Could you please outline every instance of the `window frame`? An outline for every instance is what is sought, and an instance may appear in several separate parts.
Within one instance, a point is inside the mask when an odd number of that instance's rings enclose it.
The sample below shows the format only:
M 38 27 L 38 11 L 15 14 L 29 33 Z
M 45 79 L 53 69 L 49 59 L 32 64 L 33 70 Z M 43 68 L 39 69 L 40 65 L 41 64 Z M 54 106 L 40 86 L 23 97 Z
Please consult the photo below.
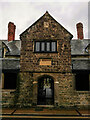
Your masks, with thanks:
M 57 41 L 43 41 L 45 40 L 41 41 L 35 41 L 34 44 L 34 53 L 57 53 Z M 40 51 L 36 51 L 36 42 L 40 42 Z M 55 44 L 56 50 L 55 51 L 51 51 L 52 49 L 52 42 L 55 42 L 56 46 Z M 44 51 L 41 51 L 41 44 L 44 42 L 45 46 L 45 49 Z M 47 43 L 50 43 L 50 51 L 45 50 L 48 49 L 47 48 Z

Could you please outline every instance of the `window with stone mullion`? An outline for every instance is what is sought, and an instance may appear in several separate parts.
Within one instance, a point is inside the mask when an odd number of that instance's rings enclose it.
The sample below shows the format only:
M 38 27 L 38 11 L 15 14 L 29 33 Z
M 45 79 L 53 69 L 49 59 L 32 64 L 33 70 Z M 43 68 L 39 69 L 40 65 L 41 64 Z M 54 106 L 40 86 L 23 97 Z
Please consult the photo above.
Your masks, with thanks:
M 51 51 L 54 52 L 56 51 L 56 42 L 51 42 Z
M 40 52 L 40 42 L 36 42 L 35 47 L 35 51 Z
M 51 51 L 51 42 L 46 42 L 46 51 L 49 52 Z
M 40 51 L 44 52 L 45 50 L 45 42 L 41 42 L 40 49 L 41 47 Z
M 56 52 L 57 51 L 57 47 L 56 44 L 57 46 L 56 41 L 38 41 L 36 42 L 35 43 L 35 52 Z

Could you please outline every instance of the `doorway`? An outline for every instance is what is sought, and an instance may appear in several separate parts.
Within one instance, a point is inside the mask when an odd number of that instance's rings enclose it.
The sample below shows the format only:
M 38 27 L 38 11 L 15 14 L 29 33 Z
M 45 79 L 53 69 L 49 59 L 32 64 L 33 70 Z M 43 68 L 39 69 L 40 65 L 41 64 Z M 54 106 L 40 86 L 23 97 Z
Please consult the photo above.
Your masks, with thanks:
M 53 81 L 52 77 L 48 76 L 45 76 L 41 77 L 38 81 L 38 99 L 37 104 L 40 105 L 53 105 L 54 103 L 54 79 Z

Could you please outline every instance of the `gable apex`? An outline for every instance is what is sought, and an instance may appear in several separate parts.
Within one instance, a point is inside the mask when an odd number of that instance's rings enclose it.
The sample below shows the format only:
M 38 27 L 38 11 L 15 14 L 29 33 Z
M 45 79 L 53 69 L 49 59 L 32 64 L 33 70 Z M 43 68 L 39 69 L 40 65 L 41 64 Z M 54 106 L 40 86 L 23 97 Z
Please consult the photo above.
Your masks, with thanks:
M 39 21 L 40 22 L 43 18 L 43 23 L 47 21 L 47 23 L 49 18 L 53 20 L 54 22 L 55 23 L 59 25 L 57 26 L 60 26 L 65 32 L 66 30 L 66 34 L 67 32 L 70 36 L 71 39 L 73 36 L 68 30 L 67 30 L 58 22 L 50 15 L 48 11 L 47 10 L 43 16 L 42 16 L 35 22 L 22 33 L 21 32 L 20 37 L 26 32 L 31 30 L 34 25 L 35 27 L 36 23 L 37 25 Z M 45 21 L 44 22 L 44 20 L 45 20 Z
M 48 14 L 48 12 L 47 10 L 45 14 Z

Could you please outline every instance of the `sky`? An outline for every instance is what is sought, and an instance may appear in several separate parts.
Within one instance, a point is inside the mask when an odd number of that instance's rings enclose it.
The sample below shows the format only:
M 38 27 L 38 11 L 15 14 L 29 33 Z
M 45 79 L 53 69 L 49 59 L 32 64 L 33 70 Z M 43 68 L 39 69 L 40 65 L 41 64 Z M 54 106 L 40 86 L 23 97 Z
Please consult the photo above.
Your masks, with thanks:
M 47 11 L 64 27 L 73 35 L 73 39 L 77 39 L 77 35 L 76 24 L 80 22 L 84 23 L 83 24 L 83 26 L 84 38 L 87 39 L 88 37 L 88 0 L 72 0 L 72 2 L 67 0 L 67 3 L 66 0 L 63 0 L 63 2 L 59 0 L 42 0 L 42 3 L 41 0 L 37 0 L 37 3 L 36 0 L 0 0 L 0 39 L 7 39 L 8 29 L 8 23 L 13 21 L 16 26 L 15 39 L 18 40 L 20 39 L 19 35 L 35 22 L 38 19 Z

